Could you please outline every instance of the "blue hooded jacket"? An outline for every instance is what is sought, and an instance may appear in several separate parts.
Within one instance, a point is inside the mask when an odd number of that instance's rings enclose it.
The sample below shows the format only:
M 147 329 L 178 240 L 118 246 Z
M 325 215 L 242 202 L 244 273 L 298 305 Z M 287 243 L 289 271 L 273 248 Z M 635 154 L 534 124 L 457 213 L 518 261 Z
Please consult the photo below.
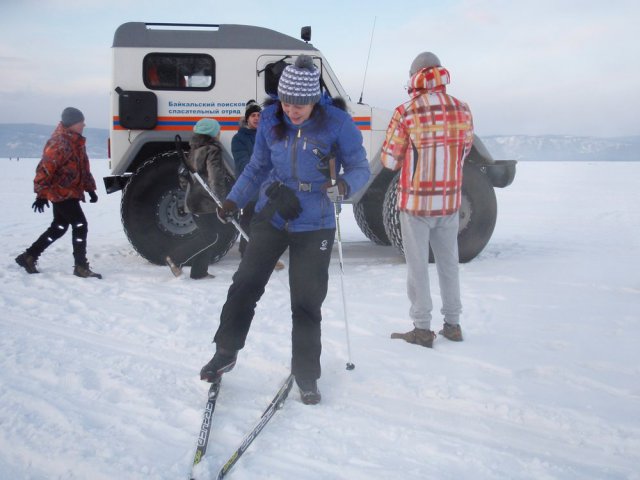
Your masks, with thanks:
M 276 211 L 270 222 L 277 228 L 295 232 L 309 231 L 335 227 L 334 206 L 320 187 L 329 180 L 319 168 L 320 159 L 333 149 L 336 154 L 336 170 L 341 173 L 337 176 L 347 184 L 347 197 L 351 196 L 366 184 L 371 175 L 361 134 L 349 114 L 331 105 L 317 105 L 310 118 L 300 125 L 293 125 L 285 114 L 286 133 L 282 139 L 277 138 L 273 127 L 281 122 L 276 115 L 279 106 L 278 102 L 263 110 L 257 132 L 254 150 L 250 161 L 241 174 L 227 197 L 241 208 L 259 191 L 259 198 L 256 208 L 256 214 L 264 208 L 268 201 L 265 191 L 273 182 L 280 182 L 295 191 L 303 211 L 297 219 L 285 222 Z

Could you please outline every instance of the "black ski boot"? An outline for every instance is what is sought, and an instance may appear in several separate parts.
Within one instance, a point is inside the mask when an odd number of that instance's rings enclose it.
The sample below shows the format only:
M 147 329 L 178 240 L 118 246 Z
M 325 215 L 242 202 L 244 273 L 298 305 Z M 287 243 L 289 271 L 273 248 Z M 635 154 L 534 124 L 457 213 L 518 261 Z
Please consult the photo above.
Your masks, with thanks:
M 306 405 L 314 405 L 318 404 L 321 400 L 321 394 L 318 389 L 316 380 L 300 380 L 296 377 L 296 383 L 298 386 L 302 403 Z
M 201 369 L 200 374 L 201 380 L 211 383 L 218 381 L 223 374 L 232 370 L 235 365 L 237 357 L 237 351 L 229 351 L 218 348 L 210 361 Z
M 39 272 L 36 267 L 37 259 L 30 255 L 25 252 L 16 257 L 15 260 L 17 264 L 25 269 L 27 273 L 32 274 L 40 273 Z
M 94 272 L 90 270 L 88 262 L 87 264 L 74 266 L 73 275 L 83 278 L 95 278 L 102 279 L 102 275 Z

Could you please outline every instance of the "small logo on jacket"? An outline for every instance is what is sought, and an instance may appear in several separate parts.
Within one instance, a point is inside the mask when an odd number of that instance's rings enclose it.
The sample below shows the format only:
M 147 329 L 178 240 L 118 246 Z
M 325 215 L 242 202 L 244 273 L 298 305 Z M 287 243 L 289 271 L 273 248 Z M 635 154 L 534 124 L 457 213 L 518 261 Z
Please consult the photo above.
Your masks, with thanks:
M 328 247 L 328 240 L 324 239 L 326 240 L 322 240 L 320 248 L 321 251 L 326 251 Z

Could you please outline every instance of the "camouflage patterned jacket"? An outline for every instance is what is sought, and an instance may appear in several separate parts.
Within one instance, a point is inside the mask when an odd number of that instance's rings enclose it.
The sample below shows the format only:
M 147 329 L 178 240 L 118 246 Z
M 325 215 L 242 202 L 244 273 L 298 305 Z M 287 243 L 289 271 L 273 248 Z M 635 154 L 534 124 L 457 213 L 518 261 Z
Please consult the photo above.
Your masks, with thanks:
M 45 145 L 42 157 L 36 168 L 36 173 L 34 181 L 34 190 L 39 198 L 44 198 L 52 202 L 59 202 L 70 199 L 76 199 L 84 201 L 84 192 L 96 191 L 96 183 L 90 171 L 90 166 L 85 147 L 86 138 L 81 135 L 70 130 L 59 123 L 55 131 Z

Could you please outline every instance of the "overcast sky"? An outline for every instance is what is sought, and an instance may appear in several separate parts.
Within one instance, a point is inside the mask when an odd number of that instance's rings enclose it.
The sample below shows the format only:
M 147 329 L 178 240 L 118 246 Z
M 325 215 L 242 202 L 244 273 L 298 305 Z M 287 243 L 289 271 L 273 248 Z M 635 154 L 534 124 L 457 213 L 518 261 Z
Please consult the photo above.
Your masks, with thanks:
M 452 74 L 450 93 L 468 102 L 474 114 L 476 130 L 480 135 L 505 134 L 552 134 L 614 136 L 640 134 L 640 44 L 636 32 L 640 23 L 640 3 L 636 0 L 500 0 L 342 1 L 187 0 L 0 0 L 0 123 L 29 123 L 56 124 L 62 109 L 70 104 L 84 111 L 88 127 L 108 128 L 110 87 L 111 49 L 114 31 L 120 24 L 131 21 L 260 25 L 298 38 L 301 25 L 312 25 L 312 44 L 322 51 L 352 99 L 357 102 L 364 82 L 364 103 L 390 109 L 407 99 L 404 88 L 410 63 L 419 51 L 433 50 Z M 373 38 L 367 77 L 363 78 L 373 28 Z

